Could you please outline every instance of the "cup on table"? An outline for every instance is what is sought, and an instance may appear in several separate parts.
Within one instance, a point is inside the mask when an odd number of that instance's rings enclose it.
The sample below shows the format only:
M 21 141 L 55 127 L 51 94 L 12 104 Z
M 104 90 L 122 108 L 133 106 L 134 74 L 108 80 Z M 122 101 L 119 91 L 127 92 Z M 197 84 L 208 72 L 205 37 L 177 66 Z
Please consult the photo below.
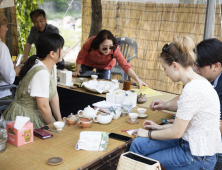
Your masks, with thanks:
M 58 130 L 62 130 L 63 126 L 64 128 L 65 123 L 61 121 L 56 121 L 58 122 L 54 122 L 54 127 Z
M 92 80 L 96 80 L 98 77 L 98 75 L 91 75 Z
M 131 81 L 125 80 L 123 82 L 123 90 L 127 90 L 125 91 L 130 90 L 131 90 Z
M 138 114 L 136 113 L 129 113 L 129 118 L 130 116 L 131 121 L 136 121 L 136 120 L 138 116 Z
M 92 124 L 92 120 L 88 118 L 81 118 L 78 120 L 78 124 L 77 122 L 78 126 L 79 126 L 83 129 L 89 128 L 91 125 Z

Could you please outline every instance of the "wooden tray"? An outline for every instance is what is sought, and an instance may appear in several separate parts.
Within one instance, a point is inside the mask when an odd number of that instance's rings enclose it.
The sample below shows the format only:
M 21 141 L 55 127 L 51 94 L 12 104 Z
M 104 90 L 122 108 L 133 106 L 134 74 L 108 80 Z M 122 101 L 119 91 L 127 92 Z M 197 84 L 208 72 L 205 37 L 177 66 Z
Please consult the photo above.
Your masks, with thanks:
M 87 87 L 84 85 L 82 86 L 89 91 L 97 93 L 101 94 L 99 92 L 94 89 L 91 89 Z M 109 91 L 103 91 L 102 94 L 109 93 Z

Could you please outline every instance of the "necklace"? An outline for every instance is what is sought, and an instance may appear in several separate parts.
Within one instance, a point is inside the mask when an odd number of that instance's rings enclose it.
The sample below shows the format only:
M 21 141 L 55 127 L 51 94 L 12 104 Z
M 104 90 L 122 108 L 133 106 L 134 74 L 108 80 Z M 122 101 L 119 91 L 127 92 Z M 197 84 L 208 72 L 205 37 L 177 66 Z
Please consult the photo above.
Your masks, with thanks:
M 189 81 L 190 83 L 190 78 L 192 77 L 195 72 L 193 72 L 188 78 L 185 84 L 183 85 L 186 85 Z

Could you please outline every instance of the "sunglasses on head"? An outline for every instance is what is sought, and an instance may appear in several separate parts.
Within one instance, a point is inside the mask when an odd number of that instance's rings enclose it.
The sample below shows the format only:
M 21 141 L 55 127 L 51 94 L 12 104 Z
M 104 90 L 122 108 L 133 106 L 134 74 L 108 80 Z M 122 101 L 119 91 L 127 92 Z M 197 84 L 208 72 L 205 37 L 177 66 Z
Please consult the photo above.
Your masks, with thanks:
M 194 64 L 198 67 L 202 67 L 209 66 L 210 65 L 211 67 L 211 63 L 209 64 L 204 63 L 199 59 L 197 59 Z
M 101 49 L 104 51 L 105 51 L 109 49 L 111 50 L 114 49 L 114 46 L 109 46 L 111 47 L 105 47 Z
M 167 48 L 168 48 L 169 45 L 167 44 L 165 44 L 162 49 L 162 52 L 166 52 L 171 55 L 174 59 L 175 63 L 176 62 L 176 58 L 169 52 Z

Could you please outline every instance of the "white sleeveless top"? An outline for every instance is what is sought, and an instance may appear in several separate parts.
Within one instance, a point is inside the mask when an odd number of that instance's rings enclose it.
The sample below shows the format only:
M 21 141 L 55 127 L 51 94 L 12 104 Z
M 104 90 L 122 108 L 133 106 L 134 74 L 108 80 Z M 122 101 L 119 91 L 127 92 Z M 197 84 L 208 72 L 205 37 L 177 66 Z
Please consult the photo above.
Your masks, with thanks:
M 179 119 L 186 120 L 190 120 L 190 121 L 182 137 L 185 140 L 189 142 L 190 148 L 192 155 L 199 156 L 211 156 L 217 153 L 222 153 L 222 148 L 220 128 L 220 102 L 217 93 L 209 82 L 205 79 L 206 80 L 193 80 L 186 84 L 183 90 L 177 103 L 178 109 L 176 115 Z

